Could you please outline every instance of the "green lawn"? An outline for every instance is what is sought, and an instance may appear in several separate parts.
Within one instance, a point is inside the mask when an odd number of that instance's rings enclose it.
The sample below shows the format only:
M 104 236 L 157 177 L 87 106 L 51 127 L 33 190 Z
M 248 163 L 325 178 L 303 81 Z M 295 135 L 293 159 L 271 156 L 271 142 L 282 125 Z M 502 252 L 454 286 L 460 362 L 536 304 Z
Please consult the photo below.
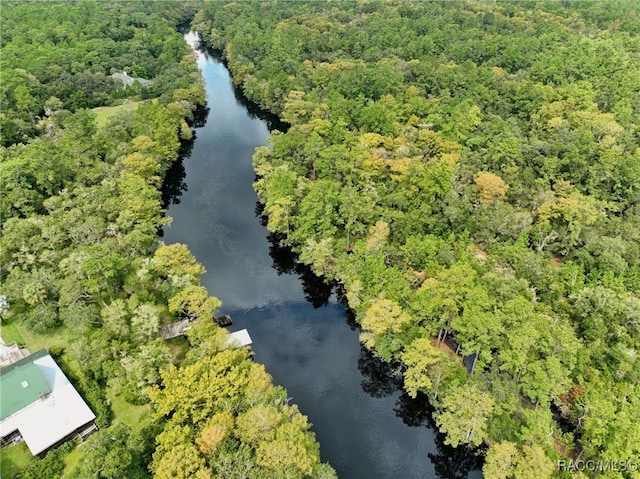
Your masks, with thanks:
M 63 477 L 67 477 L 77 466 L 82 456 L 82 451 L 79 445 L 72 451 L 64 457 L 65 469 L 63 473 Z
M 174 364 L 180 363 L 184 358 L 190 347 L 188 341 L 185 337 L 178 337 L 164 342 L 167 347 L 168 347 L 171 352 L 172 358 Z
M 134 101 L 130 99 L 126 99 L 121 105 L 97 107 L 91 110 L 96 113 L 96 124 L 99 129 L 104 127 L 107 123 L 109 119 L 121 112 L 132 111 L 136 109 L 145 100 Z M 153 103 L 157 102 L 157 97 L 151 100 Z
M 48 350 L 54 347 L 64 347 L 69 344 L 68 337 L 68 330 L 64 327 L 60 327 L 42 334 L 35 333 L 31 331 L 19 322 L 16 318 L 16 313 L 4 320 L 0 329 L 0 335 L 7 345 L 14 342 L 20 345 L 25 345 L 31 354 L 43 348 Z
M 111 406 L 114 416 L 112 424 L 122 423 L 134 430 L 139 430 L 150 424 L 150 405 L 137 406 L 130 404 L 123 399 L 117 396 L 108 389 L 107 395 L 111 403 Z M 65 469 L 62 477 L 68 477 L 77 466 L 82 457 L 82 449 L 86 443 L 80 443 L 73 451 L 64 457 Z
M 150 423 L 150 413 L 151 409 L 149 404 L 139 406 L 133 405 L 112 393 L 112 390 L 107 390 L 107 396 L 110 402 L 114 417 L 113 423 L 122 423 L 130 427 L 135 430 L 139 430 Z
M 5 447 L 0 450 L 0 471 L 3 479 L 11 479 L 32 461 L 32 456 L 25 443 L 21 443 L 17 445 L 10 445 Z
M 116 106 L 112 106 L 98 107 L 93 109 L 97 116 L 96 118 L 96 122 L 98 129 L 102 128 L 106 125 L 108 120 L 112 117 L 121 112 L 135 110 L 139 105 L 142 101 L 127 101 L 120 105 Z
M 24 345 L 25 341 L 17 324 L 14 319 L 10 317 L 4 319 L 0 328 L 0 335 L 6 344 L 10 344 L 14 342 L 20 345 Z

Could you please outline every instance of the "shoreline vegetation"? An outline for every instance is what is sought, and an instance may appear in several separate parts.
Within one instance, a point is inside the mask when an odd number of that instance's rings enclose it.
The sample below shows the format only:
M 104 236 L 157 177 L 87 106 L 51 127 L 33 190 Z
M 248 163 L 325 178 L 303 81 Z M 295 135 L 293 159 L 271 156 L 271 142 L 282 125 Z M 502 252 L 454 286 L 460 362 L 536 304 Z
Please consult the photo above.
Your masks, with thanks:
M 405 388 L 412 396 L 427 395 L 448 445 L 487 449 L 484 473 L 487 478 L 586 477 L 581 471 L 561 469 L 570 459 L 632 465 L 640 462 L 640 119 L 640 13 L 635 1 L 595 2 L 283 2 L 125 2 L 3 2 L 0 75 L 1 187 L 0 290 L 12 306 L 3 317 L 3 336 L 48 347 L 94 411 L 101 430 L 80 446 L 70 442 L 41 460 L 26 458 L 23 450 L 2 449 L 2 476 L 41 479 L 211 477 L 335 477 L 335 471 L 321 461 L 308 421 L 245 350 L 225 350 L 225 332 L 209 320 L 221 303 L 199 284 L 204 270 L 184 245 L 161 245 L 156 232 L 165 224 L 160 187 L 183 142 L 191 137 L 194 110 L 205 102 L 200 73 L 179 29 L 190 21 L 208 46 L 223 52 L 234 81 L 248 99 L 291 125 L 255 153 L 256 187 L 272 232 L 277 232 L 316 273 L 341 285 L 362 329 L 361 342 L 383 361 L 401 361 Z M 185 315 L 197 318 L 186 340 L 166 343 L 156 338 L 159 327 Z M 152 87 L 119 88 L 110 74 L 123 71 L 154 81 Z M 122 110 L 99 121 L 90 109 L 104 106 Z M 599 477 L 634 478 L 629 467 Z
M 273 8 L 269 2 L 210 2 L 198 11 L 192 24 L 208 46 L 222 52 L 234 82 L 247 98 L 291 125 L 285 133 L 273 132 L 268 148 L 259 148 L 254 156 L 257 189 L 271 231 L 279 234 L 317 274 L 341 285 L 362 329 L 361 342 L 383 360 L 402 362 L 405 390 L 411 395 L 425 394 L 435 409 L 435 421 L 451 446 L 486 447 L 485 477 L 586 477 L 582 471 L 559 466 L 575 459 L 631 465 L 606 472 L 603 477 L 633 478 L 640 459 L 640 218 L 640 16 L 635 2 L 459 2 L 284 2 Z
M 221 303 L 199 283 L 204 269 L 183 244 L 163 245 L 157 231 L 171 220 L 163 215 L 161 189 L 167 168 L 178 158 L 181 142 L 191 140 L 195 108 L 205 105 L 205 90 L 193 53 L 178 30 L 195 15 L 195 2 L 42 3 L 4 2 L 3 7 L 1 115 L 2 141 L 1 200 L 2 236 L 0 240 L 2 294 L 10 301 L 9 314 L 3 314 L 3 338 L 48 347 L 96 414 L 100 430 L 80 445 L 72 442 L 50 452 L 44 460 L 26 457 L 20 445 L 2 449 L 2 477 L 45 479 L 211 477 L 336 477 L 332 467 L 320 463 L 319 448 L 306 417 L 287 401 L 286 390 L 273 384 L 264 367 L 252 361 L 247 349 L 227 350 L 227 332 L 211 321 Z M 194 320 L 186 339 L 165 342 L 158 338 L 159 327 L 187 315 Z M 110 79 L 111 72 L 122 71 L 154 81 L 149 89 L 138 85 L 124 89 Z M 88 108 L 102 107 L 97 114 Z

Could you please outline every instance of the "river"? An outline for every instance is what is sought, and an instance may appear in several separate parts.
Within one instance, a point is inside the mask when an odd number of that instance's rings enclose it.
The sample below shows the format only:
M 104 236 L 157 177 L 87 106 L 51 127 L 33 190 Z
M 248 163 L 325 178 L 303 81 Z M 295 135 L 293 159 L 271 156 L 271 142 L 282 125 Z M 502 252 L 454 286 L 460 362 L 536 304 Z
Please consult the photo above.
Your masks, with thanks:
M 372 357 L 359 344 L 357 330 L 334 291 L 298 263 L 288 250 L 280 248 L 261 223 L 253 182 L 252 155 L 255 147 L 267 144 L 270 123 L 256 114 L 234 90 L 228 70 L 217 58 L 197 50 L 198 63 L 206 83 L 209 112 L 197 128 L 188 158 L 174 168 L 173 197 L 167 213 L 174 220 L 163 232 L 165 243 L 184 242 L 207 270 L 202 282 L 212 294 L 224 301 L 221 313 L 233 316 L 231 331 L 247 328 L 252 338 L 256 361 L 264 364 L 276 383 L 284 386 L 292 399 L 309 418 L 321 447 L 322 460 L 330 463 L 342 479 L 377 478 L 480 478 L 479 463 L 471 453 L 446 447 L 431 423 L 429 406 L 423 399 L 411 400 L 401 389 L 401 377 L 390 367 Z M 187 34 L 187 40 L 193 42 L 194 34 Z M 187 176 L 180 186 L 182 170 Z

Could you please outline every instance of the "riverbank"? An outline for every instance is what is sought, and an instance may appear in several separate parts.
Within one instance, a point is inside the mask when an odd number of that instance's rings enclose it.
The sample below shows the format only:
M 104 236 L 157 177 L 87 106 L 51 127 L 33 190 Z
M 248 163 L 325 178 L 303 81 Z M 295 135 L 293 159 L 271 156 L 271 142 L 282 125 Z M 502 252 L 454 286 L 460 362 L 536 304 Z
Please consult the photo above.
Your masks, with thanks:
M 256 147 L 267 144 L 271 122 L 263 122 L 256 109 L 245 110 L 246 102 L 233 87 L 229 73 L 214 55 L 203 55 L 199 61 L 206 81 L 211 110 L 205 124 L 196 129 L 190 158 L 184 162 L 187 188 L 167 212 L 173 219 L 171 226 L 164 228 L 165 242 L 185 242 L 207 270 L 201 282 L 224 302 L 220 312 L 234 317 L 233 329 L 247 328 L 251 334 L 256 361 L 264 365 L 276 383 L 285 386 L 291 399 L 309 419 L 320 445 L 321 460 L 331 463 L 341 478 L 377 477 L 381 478 L 439 476 L 443 478 L 465 476 L 480 477 L 475 456 L 445 446 L 429 421 L 428 406 L 422 397 L 413 400 L 403 393 L 397 374 L 360 348 L 357 331 L 333 290 L 307 268 L 296 262 L 296 256 L 264 228 L 253 185 L 255 177 L 251 158 Z

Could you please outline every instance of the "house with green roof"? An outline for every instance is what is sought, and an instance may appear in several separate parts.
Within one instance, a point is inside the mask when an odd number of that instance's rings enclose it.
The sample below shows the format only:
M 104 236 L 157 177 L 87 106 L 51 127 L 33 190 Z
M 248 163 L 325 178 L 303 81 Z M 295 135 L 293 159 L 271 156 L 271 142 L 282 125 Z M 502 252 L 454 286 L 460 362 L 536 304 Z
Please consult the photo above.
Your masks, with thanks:
M 22 366 L 11 368 L 7 373 L 2 375 L 0 394 L 0 421 L 14 414 L 42 397 L 51 393 L 51 389 L 35 364 L 29 363 Z
M 23 440 L 33 455 L 43 456 L 50 449 L 70 439 L 78 437 L 83 438 L 97 429 L 94 423 L 95 415 L 47 351 L 43 349 L 0 370 L 0 446 Z

